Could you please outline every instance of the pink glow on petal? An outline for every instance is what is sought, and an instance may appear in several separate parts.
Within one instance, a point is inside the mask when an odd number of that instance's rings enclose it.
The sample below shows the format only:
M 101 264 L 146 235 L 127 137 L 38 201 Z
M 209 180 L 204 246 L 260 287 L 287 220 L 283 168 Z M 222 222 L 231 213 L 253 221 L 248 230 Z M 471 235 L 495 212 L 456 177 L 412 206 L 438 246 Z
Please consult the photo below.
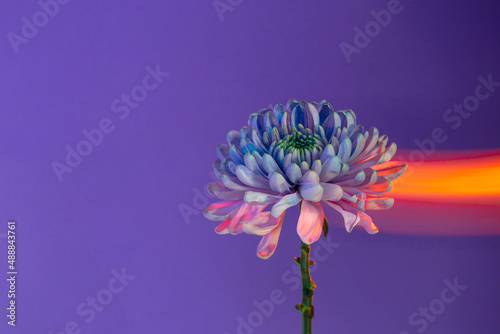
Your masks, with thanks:
M 251 219 L 245 222 L 242 225 L 243 230 L 245 233 L 258 235 L 262 236 L 269 233 L 279 224 L 280 218 L 273 217 L 269 211 L 260 213 Z
M 207 211 L 211 211 L 217 209 L 226 207 L 231 205 L 239 201 L 240 200 L 235 200 L 233 201 L 223 201 L 210 204 L 205 210 Z
M 231 234 L 238 234 L 242 232 L 242 230 L 240 226 L 238 226 L 240 223 L 241 218 L 246 214 L 248 209 L 248 205 L 247 204 L 243 204 L 238 210 L 236 214 L 231 219 L 228 229 Z
M 321 235 L 322 231 L 324 217 L 324 213 L 321 204 L 314 202 L 307 201 L 303 200 L 302 203 L 300 214 L 297 226 L 297 232 L 303 242 L 307 244 L 310 244 L 318 240 Z
M 277 246 L 279 238 L 283 223 L 284 213 L 279 217 L 279 222 L 277 226 L 273 230 L 267 234 L 263 236 L 257 248 L 257 256 L 263 259 L 268 259 L 274 252 Z
M 279 237 L 274 236 L 279 233 L 277 231 L 281 232 L 281 225 L 272 231 L 268 234 L 262 237 L 261 243 L 259 243 L 257 254 L 257 256 L 263 259 L 267 259 L 274 254 L 274 252 L 277 246 L 277 242 L 279 238 Z
M 223 222 L 215 228 L 215 232 L 218 234 L 228 234 L 229 232 L 227 228 L 228 227 L 231 220 L 232 219 L 229 219 Z
M 360 219 L 358 225 L 363 227 L 367 233 L 371 234 L 375 234 L 379 232 L 378 228 L 376 226 L 372 221 L 371 217 L 366 214 L 366 213 L 359 211 L 358 212 Z

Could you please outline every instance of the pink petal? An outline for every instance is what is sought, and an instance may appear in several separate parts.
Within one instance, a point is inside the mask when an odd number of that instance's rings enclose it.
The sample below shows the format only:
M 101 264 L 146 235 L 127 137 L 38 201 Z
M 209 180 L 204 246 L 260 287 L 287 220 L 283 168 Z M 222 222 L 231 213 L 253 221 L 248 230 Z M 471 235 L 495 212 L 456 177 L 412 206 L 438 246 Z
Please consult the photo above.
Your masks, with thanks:
M 267 234 L 263 236 L 257 248 L 257 256 L 263 259 L 268 259 L 274 252 L 277 246 L 279 238 L 283 223 L 284 214 L 279 217 L 279 222 L 277 226 L 273 230 Z
M 229 232 L 227 228 L 231 220 L 232 219 L 228 219 L 223 222 L 215 228 L 215 232 L 218 234 L 228 234 Z
M 204 216 L 208 219 L 216 221 L 222 221 L 233 217 L 236 212 L 239 208 L 245 201 L 239 200 L 233 201 L 224 201 L 213 203 L 203 210 Z
M 373 166 L 372 169 L 377 171 L 379 176 L 383 176 L 386 180 L 391 181 L 403 174 L 407 167 L 406 163 L 398 161 L 389 161 L 391 162 L 387 162 Z
M 378 228 L 376 226 L 372 221 L 371 217 L 366 214 L 367 213 L 362 212 L 358 212 L 360 218 L 359 225 L 363 227 L 367 233 L 368 232 L 370 234 L 375 234 L 379 232 Z
M 238 234 L 242 232 L 242 229 L 240 225 L 240 221 L 245 214 L 247 214 L 247 212 L 249 208 L 249 207 L 246 203 L 242 205 L 241 206 L 237 212 L 231 219 L 228 229 L 231 234 Z
M 297 226 L 297 232 L 303 242 L 307 244 L 310 244 L 318 240 L 321 235 L 324 218 L 324 213 L 321 204 L 314 202 L 307 201 L 303 200 L 302 203 L 300 214 Z
M 242 223 L 246 221 L 251 219 L 262 211 L 267 205 L 253 205 L 243 204 L 236 213 L 231 219 L 228 228 L 229 233 L 234 235 L 239 234 L 243 232 Z
M 253 234 L 262 236 L 267 234 L 271 232 L 280 222 L 280 218 L 273 217 L 269 211 L 265 212 L 262 212 L 255 216 L 251 219 L 243 223 L 242 227 L 244 232 L 249 234 Z
M 365 193 L 376 194 L 380 194 L 384 193 L 388 191 L 392 188 L 392 182 L 390 181 L 384 181 L 384 179 L 380 179 L 374 184 L 368 187 L 364 188 Z
M 367 210 L 384 210 L 389 209 L 393 206 L 394 202 L 394 198 L 369 198 L 365 200 L 367 201 L 366 202 L 365 206 Z

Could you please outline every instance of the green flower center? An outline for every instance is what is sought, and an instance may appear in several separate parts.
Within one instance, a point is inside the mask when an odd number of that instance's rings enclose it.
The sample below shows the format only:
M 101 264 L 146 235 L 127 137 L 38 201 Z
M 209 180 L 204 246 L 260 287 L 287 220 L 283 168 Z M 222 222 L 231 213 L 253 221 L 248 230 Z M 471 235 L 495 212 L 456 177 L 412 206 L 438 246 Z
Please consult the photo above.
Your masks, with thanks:
M 280 144 L 282 149 L 287 150 L 288 148 L 295 149 L 312 150 L 316 143 L 315 137 L 312 135 L 305 135 L 299 132 L 296 132 L 286 137 Z

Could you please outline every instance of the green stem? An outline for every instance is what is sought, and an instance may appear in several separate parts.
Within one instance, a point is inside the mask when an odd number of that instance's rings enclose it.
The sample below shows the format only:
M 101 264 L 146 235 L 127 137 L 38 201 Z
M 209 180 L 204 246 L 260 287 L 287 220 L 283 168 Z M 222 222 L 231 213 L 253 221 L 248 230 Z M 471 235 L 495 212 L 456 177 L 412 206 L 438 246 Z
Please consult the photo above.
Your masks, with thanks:
M 309 258 L 310 250 L 310 246 L 302 242 L 301 243 L 301 255 L 299 258 L 295 258 L 295 261 L 299 264 L 301 272 L 303 291 L 302 303 L 296 306 L 297 309 L 302 312 L 302 334 L 312 334 L 312 319 L 314 316 L 314 307 L 312 303 L 313 299 L 314 290 L 316 286 L 310 275 L 309 266 L 311 264 L 315 264 Z

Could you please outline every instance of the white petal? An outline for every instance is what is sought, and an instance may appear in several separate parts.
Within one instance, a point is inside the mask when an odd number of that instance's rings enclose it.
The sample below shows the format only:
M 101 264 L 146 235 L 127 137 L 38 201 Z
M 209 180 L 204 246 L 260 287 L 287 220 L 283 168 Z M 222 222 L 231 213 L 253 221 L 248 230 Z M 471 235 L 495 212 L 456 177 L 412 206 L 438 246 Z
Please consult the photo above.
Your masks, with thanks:
M 253 172 L 261 176 L 264 176 L 264 174 L 259 165 L 253 154 L 250 153 L 246 153 L 244 157 L 245 166 Z
M 343 194 L 343 188 L 340 186 L 336 184 L 326 183 L 321 183 L 321 185 L 323 189 L 323 195 L 321 199 L 322 200 L 337 201 L 341 199 Z
M 302 174 L 306 174 L 309 170 L 309 164 L 305 161 L 301 161 L 300 166 L 300 167 Z
M 290 186 L 286 180 L 280 173 L 276 172 L 273 172 L 269 174 L 269 184 L 272 190 L 277 192 L 281 194 L 284 193 L 289 192 L 289 190 Z
M 342 206 L 340 204 L 341 202 L 334 203 L 326 201 L 325 203 L 340 213 L 343 217 L 346 230 L 350 233 L 353 229 L 359 222 L 360 218 L 355 209 L 353 208 L 349 210 L 347 207 L 348 203 Z
M 214 196 L 221 199 L 226 200 L 235 200 L 242 199 L 244 196 L 244 191 L 238 191 L 232 190 L 226 187 L 223 182 L 210 182 L 207 187 L 208 192 Z
M 264 154 L 262 158 L 262 164 L 266 172 L 269 174 L 273 172 L 277 172 L 281 174 L 282 174 L 282 172 L 280 168 L 274 159 L 268 154 Z
M 407 167 L 406 163 L 398 161 L 392 161 L 380 164 L 379 164 L 372 167 L 372 169 L 377 171 L 378 175 L 383 176 L 386 180 L 390 181 L 394 180 L 404 173 Z
M 348 138 L 346 138 L 341 141 L 338 155 L 340 158 L 342 162 L 347 162 L 351 154 L 352 147 L 352 143 L 350 139 Z
M 358 157 L 361 153 L 364 148 L 365 141 L 363 136 L 362 134 L 358 134 L 356 138 L 354 151 L 350 157 L 349 156 L 349 161 L 351 161 Z
M 321 156 L 321 162 L 323 163 L 330 158 L 335 156 L 335 151 L 332 145 L 331 144 L 327 144 L 329 145 L 326 145 L 323 152 Z
M 220 177 L 225 186 L 230 189 L 239 191 L 243 191 L 252 190 L 252 188 L 244 185 L 239 180 L 238 178 L 230 176 L 224 174 Z
M 335 156 L 325 160 L 327 161 L 323 164 L 322 169 L 320 176 L 320 180 L 321 182 L 325 182 L 329 181 L 338 175 L 341 170 L 341 164 L 340 157 L 336 156 Z
M 318 183 L 320 180 L 318 173 L 314 172 L 316 171 L 308 170 L 301 179 L 300 182 L 302 183 L 309 182 L 313 182 Z
M 290 163 L 286 169 L 286 174 L 290 180 L 290 181 L 294 183 L 298 183 L 302 177 L 302 174 L 300 169 L 298 165 L 294 163 Z
M 299 191 L 301 196 L 304 200 L 315 202 L 319 202 L 322 198 L 323 194 L 323 189 L 319 183 L 315 182 L 304 182 L 306 183 L 301 183 L 299 187 Z
M 274 205 L 271 210 L 271 214 L 275 217 L 278 217 L 289 208 L 298 204 L 302 199 L 299 193 L 295 193 L 284 196 L 275 204 Z
M 318 175 L 321 173 L 322 168 L 322 164 L 320 160 L 319 159 L 314 161 L 311 167 L 311 170 L 315 171 Z
M 249 169 L 243 165 L 238 165 L 236 168 L 236 174 L 239 180 L 244 184 L 251 187 L 260 188 L 269 188 L 269 183 L 267 179 L 257 174 L 256 174 Z
M 244 196 L 244 199 L 247 204 L 252 205 L 267 205 L 271 203 L 275 202 L 281 197 L 265 193 L 252 191 L 247 191 Z

